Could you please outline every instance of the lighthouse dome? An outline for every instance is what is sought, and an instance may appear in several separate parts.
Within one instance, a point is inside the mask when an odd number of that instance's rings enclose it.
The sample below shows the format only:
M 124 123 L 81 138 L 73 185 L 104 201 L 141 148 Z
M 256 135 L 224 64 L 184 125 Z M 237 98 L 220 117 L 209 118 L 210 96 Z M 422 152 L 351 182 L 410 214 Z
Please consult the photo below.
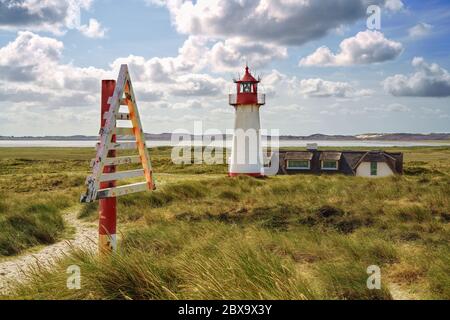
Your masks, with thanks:
M 258 83 L 259 81 L 255 79 L 249 71 L 249 67 L 247 66 L 246 65 L 245 73 L 240 82 L 247 82 Z

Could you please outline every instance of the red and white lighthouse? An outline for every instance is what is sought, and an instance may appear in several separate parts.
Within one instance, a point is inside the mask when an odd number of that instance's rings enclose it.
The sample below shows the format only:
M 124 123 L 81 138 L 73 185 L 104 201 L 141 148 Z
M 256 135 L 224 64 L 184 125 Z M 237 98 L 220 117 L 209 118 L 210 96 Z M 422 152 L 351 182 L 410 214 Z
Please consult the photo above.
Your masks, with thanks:
M 232 151 L 229 166 L 229 175 L 232 176 L 246 175 L 259 177 L 264 175 L 264 167 L 260 129 L 260 107 L 265 104 L 265 95 L 258 93 L 258 85 L 260 81 L 254 78 L 249 71 L 248 65 L 243 76 L 240 80 L 234 80 L 236 87 L 236 94 L 229 94 L 229 104 L 235 108 L 235 124 L 232 145 Z

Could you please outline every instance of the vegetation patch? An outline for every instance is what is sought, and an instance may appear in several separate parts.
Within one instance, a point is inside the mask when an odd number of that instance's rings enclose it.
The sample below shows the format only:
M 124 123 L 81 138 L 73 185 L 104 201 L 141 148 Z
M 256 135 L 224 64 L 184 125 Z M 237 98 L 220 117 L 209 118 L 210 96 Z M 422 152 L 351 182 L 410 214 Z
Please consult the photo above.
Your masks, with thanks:
M 393 299 L 389 289 L 392 281 L 421 298 L 450 299 L 449 243 L 450 181 L 449 148 L 413 148 L 388 150 L 405 152 L 405 169 L 408 175 L 376 179 L 336 175 L 314 175 L 278 176 L 262 179 L 247 177 L 230 178 L 226 176 L 226 166 L 177 166 L 170 162 L 170 147 L 150 149 L 158 187 L 156 191 L 125 196 L 118 200 L 119 232 L 122 236 L 117 254 L 100 261 L 94 254 L 77 252 L 61 262 L 55 270 L 32 272 L 28 283 L 18 286 L 13 298 L 46 299 Z M 14 254 L 32 246 L 54 241 L 62 237 L 61 211 L 78 202 L 93 154 L 91 149 L 2 149 L 0 156 L 0 244 L 4 254 Z M 66 290 L 67 267 L 74 264 L 80 266 L 83 277 L 82 290 Z M 383 269 L 382 290 L 367 290 L 367 266 L 378 265 Z M 83 207 L 79 217 L 96 220 L 98 208 L 94 204 Z M 409 168 L 426 168 L 419 172 Z

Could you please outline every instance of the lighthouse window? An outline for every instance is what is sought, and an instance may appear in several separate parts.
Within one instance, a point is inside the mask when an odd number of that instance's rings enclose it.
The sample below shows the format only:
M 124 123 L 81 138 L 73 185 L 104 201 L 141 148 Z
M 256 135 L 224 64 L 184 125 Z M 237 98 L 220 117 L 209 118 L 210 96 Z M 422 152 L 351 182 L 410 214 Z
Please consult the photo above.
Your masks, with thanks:
M 251 93 L 252 91 L 252 84 L 250 83 L 243 83 L 242 86 L 242 92 L 247 93 Z

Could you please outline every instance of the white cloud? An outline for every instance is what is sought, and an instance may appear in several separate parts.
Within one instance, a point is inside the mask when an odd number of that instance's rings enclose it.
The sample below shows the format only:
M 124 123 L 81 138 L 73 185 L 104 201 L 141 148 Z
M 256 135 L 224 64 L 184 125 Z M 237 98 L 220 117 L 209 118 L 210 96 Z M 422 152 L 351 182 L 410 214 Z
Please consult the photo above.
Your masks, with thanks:
M 433 27 L 432 25 L 425 23 L 421 22 L 408 30 L 409 37 L 413 39 L 417 39 L 425 37 L 429 35 L 430 34 Z
M 446 97 L 450 96 L 450 75 L 447 70 L 446 70 L 435 63 L 429 64 L 421 57 L 415 57 L 412 61 L 412 66 L 416 69 L 415 73 L 408 75 L 399 74 L 386 78 L 383 83 L 385 90 L 395 96 L 429 97 Z
M 395 59 L 402 53 L 403 49 L 402 44 L 385 38 L 381 32 L 368 30 L 363 32 L 359 32 L 356 36 L 345 39 L 339 44 L 340 52 L 336 54 L 332 53 L 328 47 L 320 47 L 312 54 L 300 60 L 299 65 L 302 66 L 344 66 L 377 63 Z
M 404 5 L 402 1 L 400 0 L 386 0 L 385 7 L 386 8 L 391 11 L 395 12 L 397 11 L 401 11 L 404 7 Z
M 39 74 L 46 71 L 49 67 L 57 62 L 61 56 L 63 48 L 63 43 L 52 38 L 42 37 L 27 31 L 28 32 L 19 32 L 16 39 L 0 49 L 0 77 L 6 80 L 23 82 L 36 80 Z
M 54 0 L 0 0 L 0 29 L 13 30 L 21 29 L 25 28 L 32 31 L 47 31 L 59 34 L 68 29 L 74 29 L 79 26 L 80 16 L 80 11 L 89 9 L 93 0 L 72 0 L 68 1 Z
M 300 79 L 294 76 L 288 76 L 276 70 L 272 70 L 270 73 L 262 77 L 262 85 L 266 93 L 269 97 L 273 97 L 277 95 L 281 96 L 285 96 L 309 98 L 332 98 L 355 99 L 373 95 L 372 90 L 364 89 L 358 89 L 353 85 L 347 82 L 331 81 L 318 78 Z
M 282 59 L 287 58 L 287 49 L 283 47 L 271 44 L 260 42 L 249 42 L 242 38 L 232 38 L 224 41 L 220 41 L 213 45 L 207 54 L 211 69 L 215 71 L 233 71 L 240 70 L 245 64 L 247 62 L 251 63 L 252 68 L 257 68 L 265 66 L 275 59 Z
M 387 111 L 394 112 L 408 112 L 412 110 L 408 107 L 402 104 L 396 103 L 391 103 L 393 104 L 389 104 L 386 108 Z
M 104 38 L 107 31 L 107 29 L 102 27 L 100 23 L 95 19 L 90 19 L 88 25 L 82 25 L 79 29 L 81 33 L 87 37 L 92 38 Z
M 200 61 L 200 57 L 204 57 L 200 39 L 188 39 L 177 57 L 152 58 L 148 59 L 137 56 L 130 56 L 126 58 L 120 58 L 113 62 L 108 70 L 91 67 L 81 68 L 68 64 L 62 63 L 63 43 L 52 38 L 40 36 L 31 32 L 19 32 L 15 40 L 0 48 L 0 101 L 30 107 L 40 107 L 44 106 L 53 110 L 60 107 L 75 108 L 97 105 L 99 97 L 100 83 L 101 79 L 115 78 L 122 63 L 128 63 L 132 77 L 138 101 L 146 103 L 150 102 L 165 103 L 169 105 L 180 102 L 187 98 L 198 103 L 193 103 L 185 110 L 194 110 L 199 104 L 205 105 L 204 99 L 218 96 L 225 97 L 227 84 L 231 82 L 205 73 L 195 72 L 203 67 L 195 64 L 195 60 Z
M 186 110 L 184 109 L 198 110 L 203 108 L 203 105 L 201 101 L 197 99 L 191 99 L 186 101 L 180 102 L 178 102 L 172 105 L 171 108 L 177 110 L 175 109 Z
M 57 106 L 80 106 L 86 103 L 92 103 L 92 95 L 99 86 L 99 79 L 107 75 L 106 71 L 92 67 L 86 68 L 80 68 L 61 63 L 62 53 L 64 47 L 63 43 L 54 39 L 40 36 L 31 32 L 19 32 L 16 39 L 0 49 L 0 93 L 3 101 L 24 102 L 39 104 L 45 103 L 48 107 Z
M 221 78 L 214 78 L 207 74 L 188 74 L 177 77 L 175 84 L 170 87 L 170 91 L 173 95 L 186 97 L 193 96 L 211 96 L 224 95 L 225 91 L 224 90 L 227 84 L 225 80 Z
M 386 3 L 391 8 L 395 8 L 393 1 L 376 0 L 318 1 L 270 0 L 200 0 L 194 1 L 172 0 L 151 0 L 146 2 L 160 5 L 165 4 L 170 12 L 173 23 L 180 33 L 207 36 L 213 38 L 221 38 L 240 37 L 253 42 L 266 41 L 286 45 L 300 45 L 313 39 L 320 38 L 332 30 L 366 17 L 366 10 L 369 5 L 374 4 L 382 5 Z
M 154 91 L 164 92 L 165 96 L 189 97 L 196 96 L 216 96 L 224 93 L 227 83 L 223 78 L 218 77 L 214 77 L 209 74 L 194 72 L 201 69 L 199 65 L 195 65 L 189 61 L 192 57 L 186 58 L 182 55 L 174 57 L 166 57 L 162 58 L 156 57 L 146 60 L 144 57 L 132 56 L 117 59 L 111 64 L 112 70 L 119 70 L 120 65 L 124 63 L 128 64 L 134 80 L 152 87 Z
M 371 90 L 356 90 L 353 86 L 346 82 L 340 82 L 328 81 L 318 78 L 312 79 L 304 79 L 300 80 L 298 86 L 300 94 L 305 97 L 314 98 L 327 98 L 331 97 L 340 98 L 354 98 L 373 95 Z

